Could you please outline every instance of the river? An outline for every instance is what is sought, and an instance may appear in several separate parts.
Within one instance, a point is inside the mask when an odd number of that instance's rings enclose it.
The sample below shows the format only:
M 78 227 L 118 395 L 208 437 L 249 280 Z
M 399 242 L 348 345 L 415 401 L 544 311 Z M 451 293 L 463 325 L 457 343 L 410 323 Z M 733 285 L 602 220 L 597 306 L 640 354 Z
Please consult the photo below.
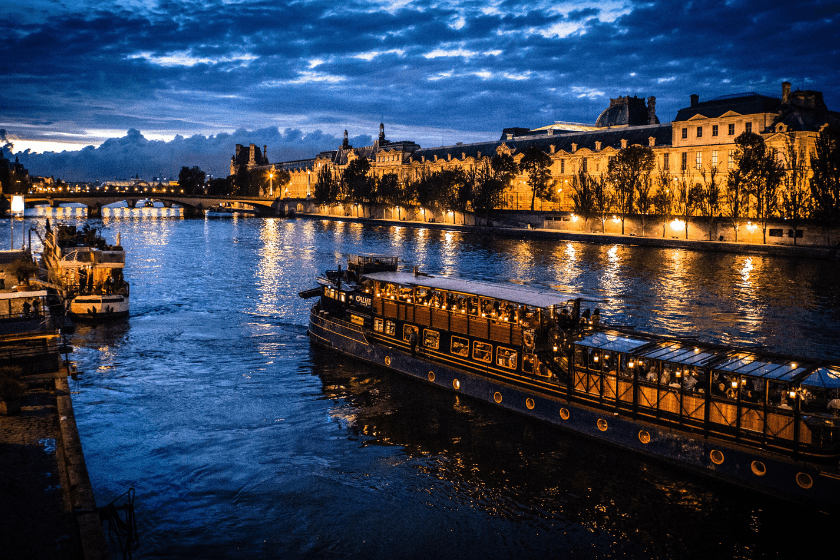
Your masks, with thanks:
M 312 346 L 306 336 L 308 304 L 296 293 L 314 286 L 313 277 L 357 252 L 393 254 L 428 273 L 566 288 L 591 294 L 609 323 L 840 361 L 840 266 L 838 262 L 654 248 L 491 237 L 477 233 L 322 221 L 247 218 L 184 220 L 172 209 L 140 209 L 109 212 L 97 222 L 112 241 L 118 232 L 127 251 L 126 277 L 131 283 L 131 316 L 127 322 L 78 329 L 70 339 L 81 374 L 69 381 L 88 468 L 99 506 L 134 486 L 141 545 L 134 558 L 626 558 L 816 558 L 817 551 L 834 550 L 836 521 L 817 511 L 759 495 L 486 406 Z M 84 223 L 79 213 L 42 209 L 32 219 Z

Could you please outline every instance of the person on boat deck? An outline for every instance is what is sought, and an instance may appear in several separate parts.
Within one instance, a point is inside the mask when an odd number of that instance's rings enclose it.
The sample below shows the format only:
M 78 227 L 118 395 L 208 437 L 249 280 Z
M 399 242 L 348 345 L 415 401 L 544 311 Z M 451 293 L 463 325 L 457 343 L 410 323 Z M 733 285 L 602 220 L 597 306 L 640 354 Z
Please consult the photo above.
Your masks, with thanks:
M 589 323 L 590 317 L 590 309 L 587 308 L 583 313 L 580 319 L 581 326 L 583 327 Z
M 23 316 L 25 317 L 29 317 L 30 315 L 30 311 L 31 305 L 28 301 L 24 301 L 23 306 Z
M 652 364 L 647 374 L 646 379 L 649 382 L 656 383 L 657 379 L 657 375 L 655 366 Z
M 694 391 L 694 389 L 698 382 L 698 380 L 693 371 L 689 371 L 683 380 L 683 387 L 685 391 L 692 392 Z
M 671 373 L 670 369 L 667 365 L 663 371 L 662 375 L 660 377 L 660 384 L 663 385 L 668 385 L 670 381 L 671 377 Z
M 33 300 L 32 307 L 32 314 L 37 317 L 40 316 L 40 301 L 37 297 Z
M 599 327 L 600 323 L 600 309 L 596 308 L 593 313 L 591 317 L 591 325 L 592 329 L 596 329 Z
M 569 329 L 571 325 L 571 319 L 569 315 L 568 309 L 564 307 L 561 311 L 560 315 L 558 319 L 558 327 L 564 330 Z

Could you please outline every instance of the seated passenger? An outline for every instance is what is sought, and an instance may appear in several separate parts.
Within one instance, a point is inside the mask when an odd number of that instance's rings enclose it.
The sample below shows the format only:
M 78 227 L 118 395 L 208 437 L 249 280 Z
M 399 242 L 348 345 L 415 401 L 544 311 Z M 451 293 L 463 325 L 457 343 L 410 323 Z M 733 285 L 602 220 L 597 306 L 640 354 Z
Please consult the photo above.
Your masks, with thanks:
M 597 329 L 599 327 L 600 323 L 600 309 L 596 308 L 593 313 L 591 317 L 591 326 L 593 329 Z
M 694 372 L 690 372 L 683 378 L 683 386 L 684 390 L 689 392 L 693 392 L 696 385 L 697 385 L 698 381 L 697 377 L 694 374 Z
M 663 372 L 660 378 L 660 383 L 663 385 L 668 385 L 670 381 L 671 375 L 670 369 L 667 366 L 663 371 Z
M 655 383 L 657 382 L 657 377 L 658 377 L 654 366 L 651 366 L 651 367 L 646 376 L 646 380 L 650 382 Z

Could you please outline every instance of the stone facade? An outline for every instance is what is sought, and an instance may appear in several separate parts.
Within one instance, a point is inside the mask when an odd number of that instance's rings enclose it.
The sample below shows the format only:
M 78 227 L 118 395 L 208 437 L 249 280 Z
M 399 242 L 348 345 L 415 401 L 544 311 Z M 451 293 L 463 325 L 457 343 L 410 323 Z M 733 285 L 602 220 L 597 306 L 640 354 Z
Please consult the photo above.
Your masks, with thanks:
M 574 176 L 582 167 L 591 175 L 598 176 L 606 172 L 609 160 L 623 148 L 632 145 L 650 146 L 654 151 L 658 167 L 691 183 L 701 180 L 701 171 L 715 166 L 723 175 L 732 168 L 736 137 L 747 130 L 759 134 L 783 157 L 789 135 L 794 136 L 796 145 L 810 150 L 819 131 L 828 124 L 840 125 L 840 113 L 828 110 L 819 91 L 790 91 L 790 83 L 784 82 L 780 98 L 748 93 L 721 97 L 701 103 L 697 95 L 690 96 L 690 105 L 680 110 L 671 123 L 661 125 L 655 111 L 655 98 L 620 97 L 612 100 L 594 125 L 560 122 L 536 129 L 506 128 L 499 140 L 486 142 L 423 148 L 411 141 L 392 142 L 385 138 L 384 125 L 380 124 L 379 138 L 370 146 L 355 148 L 348 143 L 346 130 L 343 144 L 336 150 L 322 152 L 313 158 L 273 164 L 289 171 L 292 179 L 282 196 L 303 199 L 312 194 L 318 174 L 325 165 L 337 178 L 354 158 L 365 156 L 370 162 L 372 172 L 376 177 L 392 172 L 405 182 L 415 180 L 425 174 L 456 167 L 469 170 L 496 154 L 511 154 L 518 163 L 530 146 L 537 146 L 552 158 L 551 171 L 554 191 L 551 201 L 537 200 L 537 210 L 572 210 L 571 185 Z M 530 209 L 531 196 L 524 174 L 514 179 L 504 195 L 504 209 Z M 235 165 L 267 165 L 269 160 L 252 145 L 249 153 L 237 144 L 237 155 L 232 158 L 231 173 L 235 172 Z

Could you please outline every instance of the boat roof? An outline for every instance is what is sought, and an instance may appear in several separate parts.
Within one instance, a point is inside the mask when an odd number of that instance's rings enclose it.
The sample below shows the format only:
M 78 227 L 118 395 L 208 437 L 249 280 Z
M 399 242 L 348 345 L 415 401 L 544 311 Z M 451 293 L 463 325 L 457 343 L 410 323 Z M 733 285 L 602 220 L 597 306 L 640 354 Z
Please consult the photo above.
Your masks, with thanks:
M 580 293 L 560 292 L 515 285 L 494 283 L 443 277 L 436 277 L 403 272 L 378 272 L 364 275 L 364 278 L 414 287 L 423 287 L 485 297 L 520 304 L 543 308 L 557 305 L 564 306 L 577 299 L 593 299 Z

